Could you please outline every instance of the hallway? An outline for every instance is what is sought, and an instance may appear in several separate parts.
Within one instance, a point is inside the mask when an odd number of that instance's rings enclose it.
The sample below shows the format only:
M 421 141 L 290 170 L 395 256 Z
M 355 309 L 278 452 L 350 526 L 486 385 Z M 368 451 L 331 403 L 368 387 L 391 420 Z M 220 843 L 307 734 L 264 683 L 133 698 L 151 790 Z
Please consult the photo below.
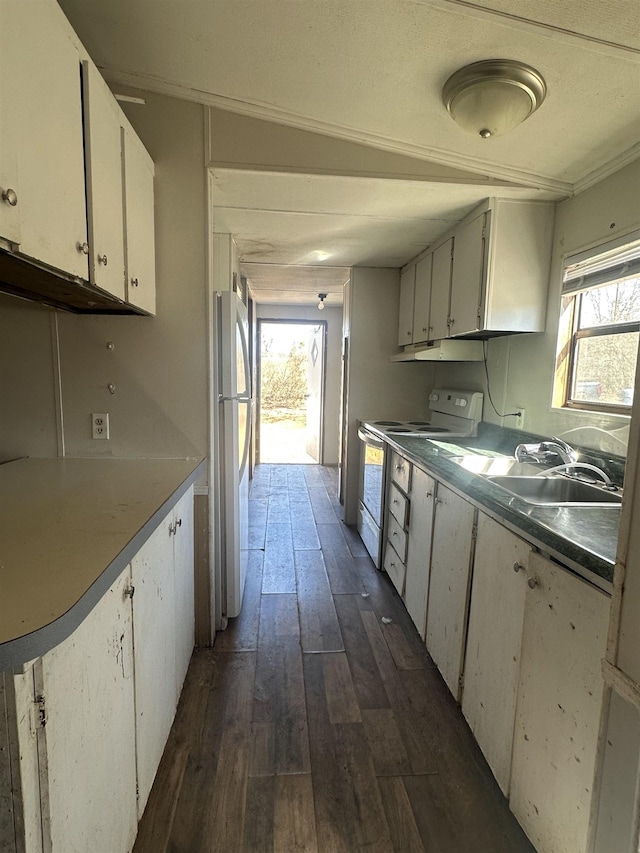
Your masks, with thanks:
M 459 710 L 430 659 L 393 586 L 374 567 L 356 533 L 340 523 L 336 469 L 299 465 L 259 465 L 251 489 L 249 573 L 242 614 L 216 640 L 215 649 L 195 650 L 176 718 L 139 831 L 135 853 L 188 853 L 254 851 L 339 853 L 409 851 L 433 853 L 515 853 L 533 850 L 511 813 Z

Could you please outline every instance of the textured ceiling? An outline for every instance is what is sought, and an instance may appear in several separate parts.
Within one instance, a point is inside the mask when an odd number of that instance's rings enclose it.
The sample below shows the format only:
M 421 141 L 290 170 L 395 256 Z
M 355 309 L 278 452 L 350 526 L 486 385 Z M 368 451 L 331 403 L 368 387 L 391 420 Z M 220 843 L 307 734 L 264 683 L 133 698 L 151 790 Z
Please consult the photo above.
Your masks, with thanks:
M 240 113 L 460 169 L 567 195 L 637 156 L 640 143 L 640 4 L 635 0 L 477 0 L 263 0 L 59 0 L 70 21 L 111 84 L 127 84 L 150 91 L 181 97 Z M 507 136 L 485 141 L 466 135 L 453 123 L 441 104 L 441 86 L 452 72 L 469 62 L 496 57 L 514 58 L 535 66 L 546 79 L 549 93 L 544 104 L 529 120 Z M 286 226 L 270 234 L 262 208 L 250 219 L 248 206 L 241 220 L 235 205 L 225 198 L 217 217 L 246 230 L 237 234 L 240 246 L 280 242 L 282 250 L 311 254 L 314 245 L 286 246 Z M 416 211 L 407 213 L 405 241 L 412 242 L 419 220 L 455 217 L 460 202 L 454 198 L 448 210 L 436 193 Z M 308 197 L 286 208 L 301 217 L 315 206 L 314 187 L 307 186 Z M 330 232 L 333 210 L 315 212 L 320 233 Z M 343 236 L 354 235 L 365 213 L 362 207 Z M 351 263 L 347 242 L 339 263 Z M 382 263 L 386 244 L 378 238 Z M 395 229 L 401 215 L 388 224 Z M 301 183 L 291 193 L 306 189 Z

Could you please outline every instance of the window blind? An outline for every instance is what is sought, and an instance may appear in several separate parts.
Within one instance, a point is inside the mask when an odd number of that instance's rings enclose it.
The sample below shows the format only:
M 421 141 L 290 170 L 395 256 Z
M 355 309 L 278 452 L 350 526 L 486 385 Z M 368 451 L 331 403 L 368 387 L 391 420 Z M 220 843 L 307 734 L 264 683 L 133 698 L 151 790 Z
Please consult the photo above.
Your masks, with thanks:
M 605 245 L 598 250 L 592 250 L 590 254 L 585 253 L 567 258 L 564 264 L 562 294 L 568 294 L 605 285 L 623 279 L 640 278 L 640 233 L 636 233 L 625 238 L 625 242 L 616 241 Z

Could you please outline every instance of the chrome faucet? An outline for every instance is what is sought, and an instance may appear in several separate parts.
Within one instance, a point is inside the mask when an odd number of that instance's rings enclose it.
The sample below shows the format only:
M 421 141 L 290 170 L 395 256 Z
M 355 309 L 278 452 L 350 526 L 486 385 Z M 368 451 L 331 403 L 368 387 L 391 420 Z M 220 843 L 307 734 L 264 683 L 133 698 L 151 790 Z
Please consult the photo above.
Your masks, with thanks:
M 515 450 L 515 457 L 520 462 L 532 462 L 538 464 L 543 464 L 552 462 L 554 456 L 559 457 L 564 464 L 575 463 L 578 458 L 578 454 L 571 446 L 561 439 L 557 437 L 553 437 L 550 441 L 543 441 L 538 444 L 519 444 Z

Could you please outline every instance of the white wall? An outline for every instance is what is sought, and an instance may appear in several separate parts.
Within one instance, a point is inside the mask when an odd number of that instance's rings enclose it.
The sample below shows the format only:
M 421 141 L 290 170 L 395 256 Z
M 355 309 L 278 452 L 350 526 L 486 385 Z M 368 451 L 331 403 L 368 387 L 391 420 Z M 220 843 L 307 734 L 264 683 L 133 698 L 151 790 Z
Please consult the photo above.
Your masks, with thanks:
M 324 450 L 322 463 L 326 465 L 337 465 L 339 457 L 339 418 L 341 398 L 342 358 L 342 308 L 326 307 L 321 315 L 316 306 L 305 306 L 258 304 L 256 308 L 257 319 L 270 320 L 319 320 L 327 322 L 327 337 L 325 403 L 323 423 L 324 435 Z
M 23 456 L 56 457 L 58 450 L 58 433 L 56 417 L 56 357 L 53 345 L 52 325 L 55 321 L 55 313 L 52 309 L 0 294 L 0 463 Z
M 424 418 L 428 411 L 427 393 L 433 385 L 434 369 L 432 364 L 423 362 L 391 363 L 388 357 L 398 353 L 397 336 L 400 276 L 399 270 L 355 267 L 345 294 L 345 328 L 349 335 L 347 425 L 347 435 L 344 484 L 344 519 L 347 524 L 355 524 L 357 520 L 358 496 L 358 478 L 360 451 L 357 429 L 359 420 Z
M 563 435 L 571 442 L 624 455 L 628 431 L 629 417 L 609 416 L 581 412 L 551 409 L 563 258 L 568 255 L 593 247 L 640 227 L 640 159 L 573 198 L 558 204 L 556 212 L 546 325 L 545 333 L 492 339 L 488 344 L 488 364 L 491 392 L 496 406 L 501 413 L 512 412 L 520 405 L 526 408 L 524 429 L 542 435 Z M 487 391 L 483 364 L 470 365 L 440 365 L 437 371 L 437 382 Z M 504 423 L 491 409 L 489 401 L 485 397 L 484 420 L 492 423 Z M 514 418 L 505 418 L 504 425 L 515 427 Z

